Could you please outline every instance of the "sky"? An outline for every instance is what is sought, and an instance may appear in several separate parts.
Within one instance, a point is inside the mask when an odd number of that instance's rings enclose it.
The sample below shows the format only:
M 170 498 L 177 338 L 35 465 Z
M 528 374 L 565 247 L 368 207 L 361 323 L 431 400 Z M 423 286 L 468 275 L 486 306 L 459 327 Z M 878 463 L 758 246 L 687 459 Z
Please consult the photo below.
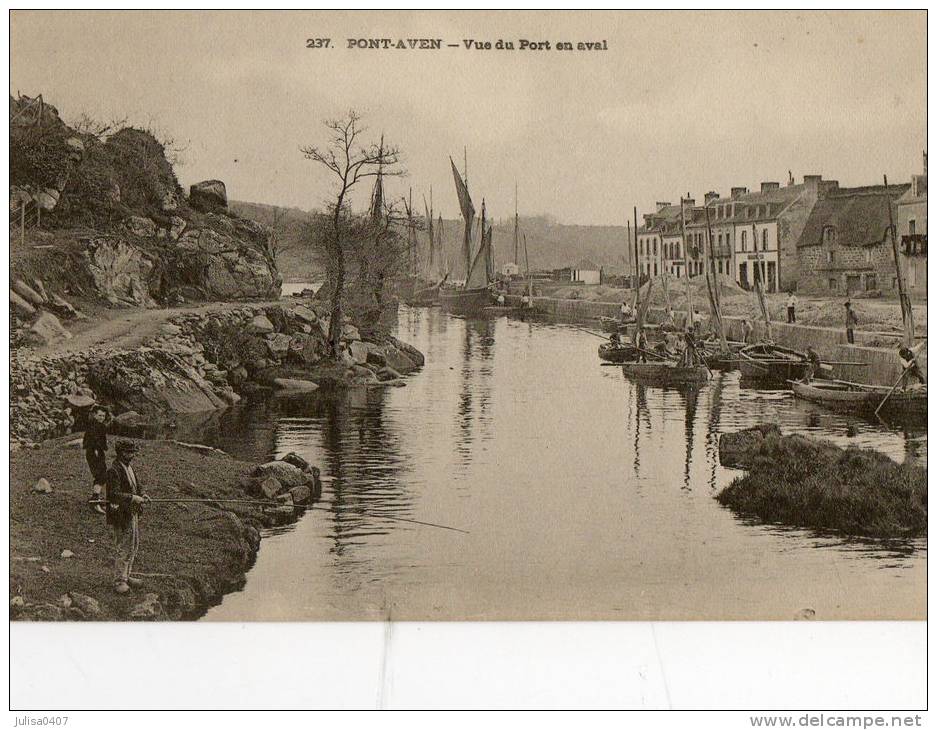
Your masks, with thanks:
M 312 209 L 327 202 L 334 184 L 324 169 L 305 159 L 299 148 L 327 141 L 324 119 L 340 118 L 352 108 L 364 117 L 367 142 L 383 136 L 400 147 L 407 175 L 388 182 L 389 195 L 404 196 L 411 187 L 419 208 L 432 185 L 435 210 L 453 219 L 459 211 L 448 159 L 468 159 L 469 186 L 477 208 L 484 196 L 491 216 L 513 216 L 515 180 L 521 215 L 549 214 L 566 223 L 623 225 L 636 205 L 639 215 L 688 192 L 698 200 L 710 189 L 727 195 L 730 188 L 818 173 L 845 186 L 906 181 L 921 169 L 926 140 L 926 13 L 914 11 L 870 12 L 388 12 L 12 11 L 10 94 L 43 95 L 69 122 L 84 113 L 103 120 L 124 119 L 152 127 L 186 145 L 177 174 L 184 185 L 213 177 L 226 182 L 229 198 Z M 348 49 L 348 39 L 442 39 L 441 50 Z M 514 42 L 515 50 L 466 50 L 466 40 Z M 606 42 L 607 51 L 557 50 L 559 42 Z M 550 41 L 550 50 L 519 50 L 519 40 Z M 307 38 L 331 38 L 330 48 L 307 48 Z M 362 184 L 353 201 L 364 207 L 369 192 Z

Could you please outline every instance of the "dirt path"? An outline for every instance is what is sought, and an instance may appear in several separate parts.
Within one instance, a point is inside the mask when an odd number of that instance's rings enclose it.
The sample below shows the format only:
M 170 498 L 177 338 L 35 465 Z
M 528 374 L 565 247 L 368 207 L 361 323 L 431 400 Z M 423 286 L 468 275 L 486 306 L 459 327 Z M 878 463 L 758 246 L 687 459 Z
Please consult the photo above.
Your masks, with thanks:
M 244 306 L 248 302 L 212 302 L 206 304 L 150 309 L 100 309 L 87 319 L 76 322 L 69 329 L 72 335 L 71 339 L 35 348 L 34 352 L 39 355 L 86 350 L 96 346 L 103 346 L 107 349 L 129 349 L 140 345 L 158 334 L 160 326 L 173 317 L 184 313 L 199 313 L 234 309 Z M 257 304 L 276 304 L 279 300 L 274 300 Z

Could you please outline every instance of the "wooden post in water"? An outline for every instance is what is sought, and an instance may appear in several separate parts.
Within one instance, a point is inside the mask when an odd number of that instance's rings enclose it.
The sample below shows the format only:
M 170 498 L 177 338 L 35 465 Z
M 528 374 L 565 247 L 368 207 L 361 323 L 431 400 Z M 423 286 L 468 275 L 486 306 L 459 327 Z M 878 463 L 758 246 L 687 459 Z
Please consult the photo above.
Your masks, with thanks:
M 887 176 L 883 176 L 884 182 L 886 202 L 889 218 L 889 228 L 896 271 L 896 275 L 899 292 L 899 297 L 902 315 L 904 332 L 903 337 L 905 346 L 909 348 L 914 347 L 914 328 L 913 313 L 901 266 L 896 227 L 893 218 L 891 198 L 888 192 L 888 185 Z

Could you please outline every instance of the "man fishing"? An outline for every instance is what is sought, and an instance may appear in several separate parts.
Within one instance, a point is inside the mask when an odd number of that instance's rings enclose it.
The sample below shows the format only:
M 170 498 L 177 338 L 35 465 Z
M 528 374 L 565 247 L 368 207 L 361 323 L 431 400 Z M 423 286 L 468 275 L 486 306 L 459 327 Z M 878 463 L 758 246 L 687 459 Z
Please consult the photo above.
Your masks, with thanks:
M 131 573 L 139 544 L 139 515 L 143 504 L 150 501 L 150 497 L 142 493 L 131 463 L 138 450 L 136 443 L 122 438 L 115 443 L 116 459 L 106 474 L 107 498 L 107 523 L 113 527 L 115 554 L 115 573 L 114 588 L 117 593 L 122 594 L 127 592 L 132 588 L 140 588 L 143 584 L 142 580 L 132 577 Z

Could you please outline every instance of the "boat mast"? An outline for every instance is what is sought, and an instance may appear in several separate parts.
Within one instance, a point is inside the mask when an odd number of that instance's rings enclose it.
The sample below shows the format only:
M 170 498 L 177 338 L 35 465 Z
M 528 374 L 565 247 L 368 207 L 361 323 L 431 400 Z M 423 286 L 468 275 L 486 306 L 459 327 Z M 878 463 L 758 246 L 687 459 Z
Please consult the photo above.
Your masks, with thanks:
M 514 261 L 516 265 L 518 261 L 518 250 L 519 242 L 518 229 L 519 225 L 518 210 L 518 187 L 516 179 L 515 182 L 515 209 L 514 232 Z
M 712 233 L 708 203 L 704 208 L 707 227 L 706 246 L 709 255 L 704 263 L 706 274 L 706 280 L 712 314 L 716 324 L 718 333 L 724 354 L 728 354 L 729 350 L 722 319 L 718 288 L 719 284 L 715 279 L 715 260 L 712 243 Z
M 633 287 L 634 291 L 633 302 L 633 309 L 637 309 L 639 300 L 640 286 L 640 268 L 638 254 L 638 235 L 637 210 L 635 205 L 633 208 L 634 229 L 633 252 L 633 264 L 634 276 Z
M 757 299 L 760 308 L 765 322 L 766 332 L 766 337 L 770 342 L 772 339 L 770 314 L 765 297 L 761 274 L 760 261 L 754 259 L 755 271 L 755 287 Z M 753 237 L 753 249 L 757 252 L 757 230 L 756 225 L 753 221 L 752 227 Z
M 693 321 L 692 298 L 689 271 L 689 262 L 687 246 L 686 232 L 685 207 L 684 199 L 681 195 L 680 203 L 681 211 L 681 236 L 683 249 L 684 269 L 684 274 L 686 282 L 687 316 L 686 323 L 688 327 L 692 325 Z
M 889 228 L 895 265 L 903 323 L 905 347 L 912 348 L 915 340 L 914 329 L 913 312 L 904 279 L 904 275 L 901 266 L 895 225 L 893 218 L 891 200 L 888 190 L 887 176 L 883 176 L 884 182 L 886 202 L 889 216 Z

